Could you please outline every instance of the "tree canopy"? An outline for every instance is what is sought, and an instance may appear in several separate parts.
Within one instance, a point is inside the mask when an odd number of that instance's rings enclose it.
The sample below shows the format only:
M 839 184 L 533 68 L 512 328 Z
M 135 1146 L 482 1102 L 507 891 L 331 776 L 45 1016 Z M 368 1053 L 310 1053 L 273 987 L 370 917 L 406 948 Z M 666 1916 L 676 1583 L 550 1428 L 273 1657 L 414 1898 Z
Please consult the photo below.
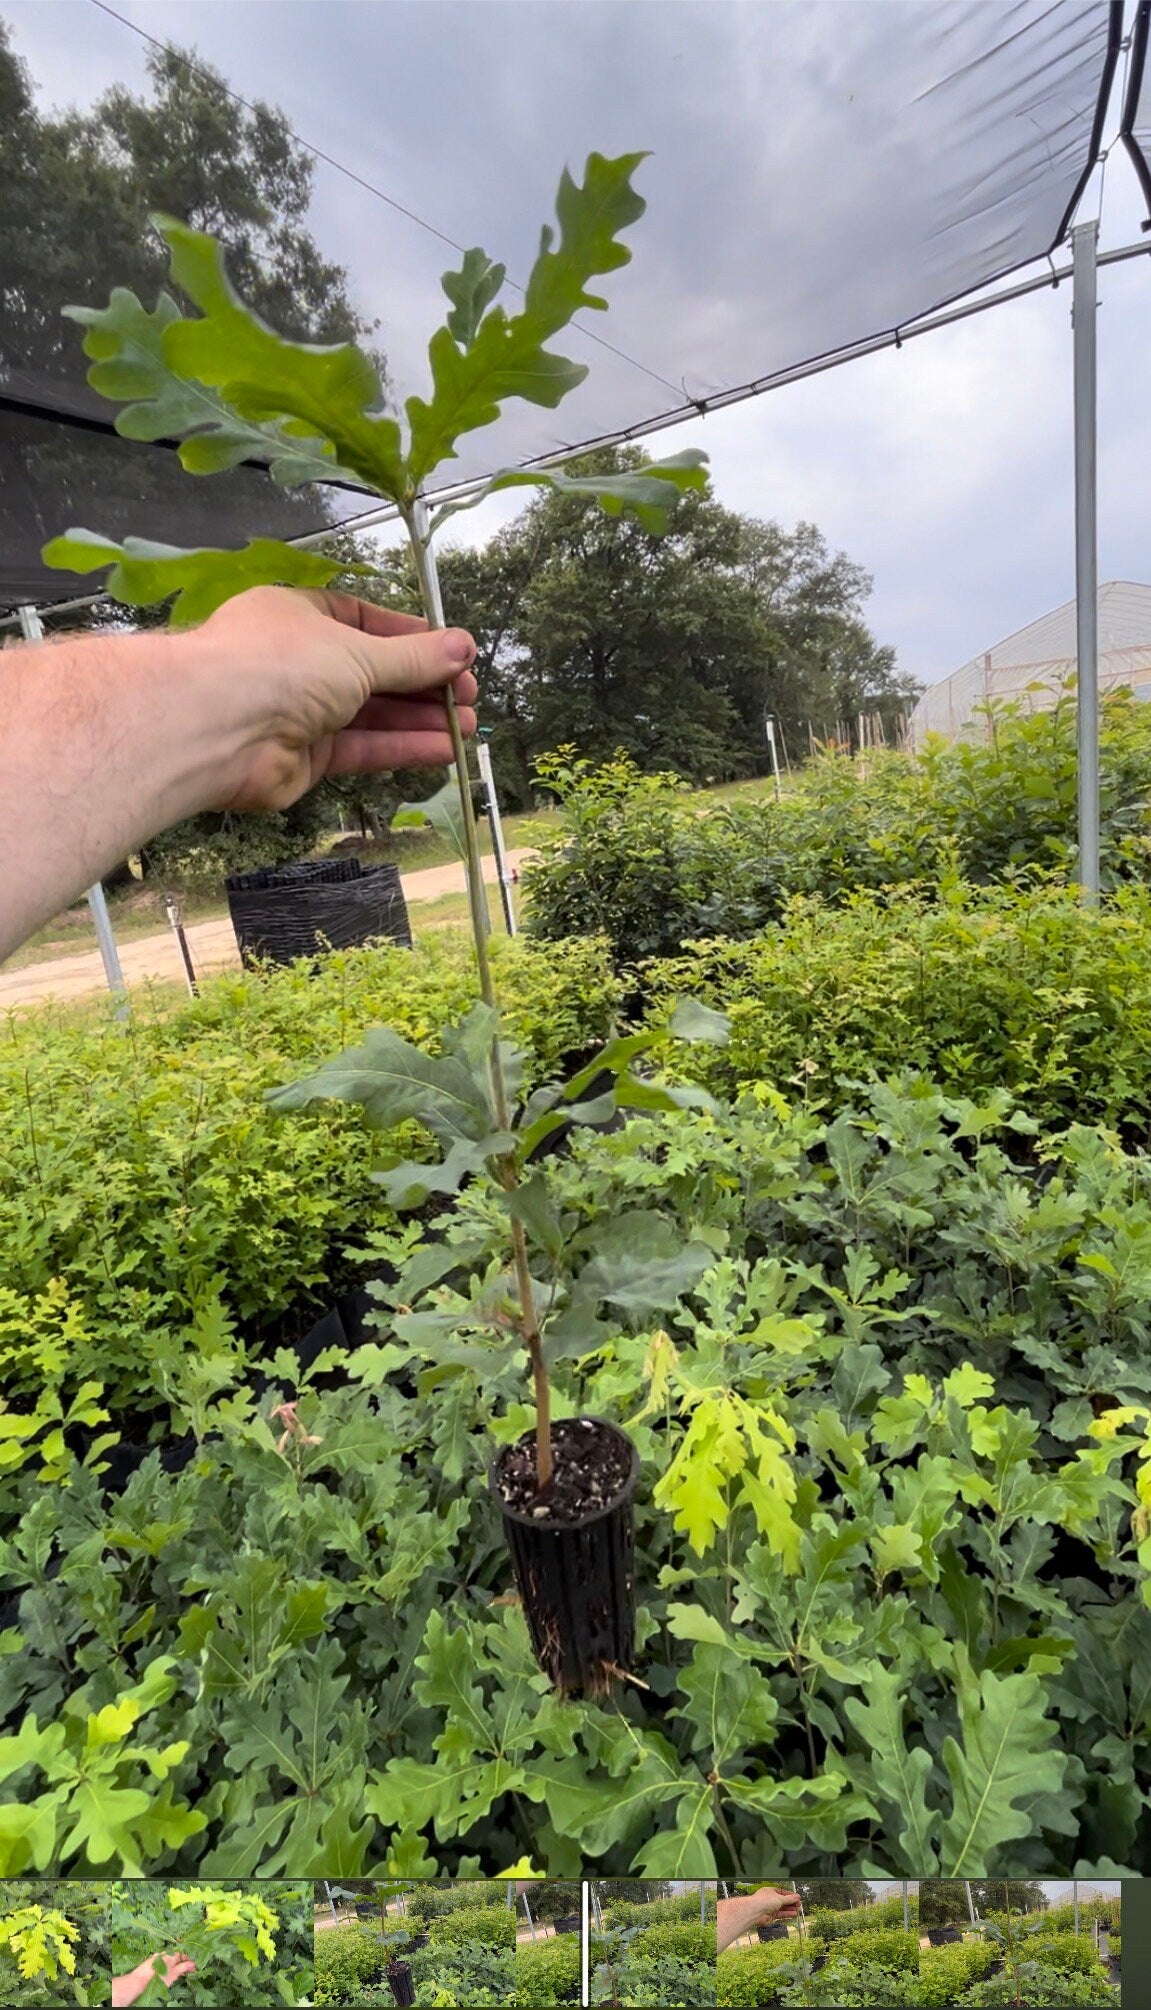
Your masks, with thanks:
M 0 308 L 0 363 L 75 377 L 81 369 L 79 330 L 61 314 L 68 304 L 104 305 L 113 286 L 130 287 L 148 306 L 166 282 L 168 255 L 147 222 L 151 211 L 163 211 L 219 237 L 244 298 L 283 334 L 302 340 L 362 339 L 374 332 L 351 305 L 345 269 L 325 259 L 306 226 L 315 165 L 310 153 L 293 139 L 282 111 L 261 100 L 246 108 L 193 49 L 153 48 L 147 58 L 149 95 L 140 97 L 117 85 L 87 110 L 44 111 L 37 104 L 33 80 L 0 18 Z
M 528 804 L 538 755 L 566 743 L 594 761 L 623 748 L 644 770 L 672 770 L 697 783 L 728 780 L 769 770 L 765 715 L 771 713 L 793 759 L 807 755 L 811 735 L 822 741 L 862 713 L 880 713 L 890 736 L 918 690 L 866 627 L 862 610 L 872 584 L 865 571 L 844 554 L 832 552 L 817 527 L 802 522 L 793 529 L 733 512 L 706 494 L 688 494 L 677 504 L 667 534 L 659 538 L 579 497 L 545 492 L 481 549 L 451 547 L 440 554 L 446 616 L 476 636 L 484 720 L 493 726 L 493 750 L 501 791 L 511 804 Z M 387 559 L 383 597 L 416 607 L 415 576 L 405 553 Z M 604 450 L 572 462 L 569 473 L 632 467 L 642 456 L 626 448 Z

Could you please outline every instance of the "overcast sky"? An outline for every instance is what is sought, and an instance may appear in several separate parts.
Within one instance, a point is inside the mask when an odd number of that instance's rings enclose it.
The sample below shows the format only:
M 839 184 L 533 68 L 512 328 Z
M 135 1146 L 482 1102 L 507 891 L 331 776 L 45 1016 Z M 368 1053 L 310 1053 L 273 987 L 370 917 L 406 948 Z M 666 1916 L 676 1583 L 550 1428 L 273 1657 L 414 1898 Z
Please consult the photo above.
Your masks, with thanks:
M 460 244 L 479 243 L 524 275 L 565 160 L 578 169 L 588 150 L 653 149 L 638 178 L 649 212 L 629 235 L 634 263 L 604 281 L 612 313 L 583 317 L 623 358 L 577 333 L 554 345 L 592 365 L 590 381 L 554 416 L 523 406 L 498 429 L 500 465 L 699 396 L 905 319 L 1029 254 L 1054 227 L 1079 161 L 1106 0 L 815 0 L 290 0 L 117 0 L 117 11 L 155 36 L 194 46 L 240 93 L 279 104 L 298 133 Z M 788 525 L 807 518 L 875 575 L 868 620 L 910 673 L 931 682 L 1074 594 L 1070 289 L 1067 285 L 656 436 L 653 452 L 705 447 L 720 502 Z M 1100 285 L 1100 577 L 1151 580 L 1151 402 L 1144 396 L 1151 273 L 1143 258 L 1103 273 Z M 439 313 L 438 277 L 454 255 L 428 231 L 324 164 L 317 166 L 311 228 L 325 251 L 347 265 L 356 302 L 375 317 L 401 389 L 420 387 L 422 346 Z M 146 44 L 89 0 L 0 0 L 45 105 L 88 104 L 114 81 L 144 86 Z M 1117 148 L 1104 178 L 1103 243 L 1138 242 L 1142 213 L 1131 168 Z M 461 522 L 461 535 L 485 536 L 523 502 L 500 497 Z

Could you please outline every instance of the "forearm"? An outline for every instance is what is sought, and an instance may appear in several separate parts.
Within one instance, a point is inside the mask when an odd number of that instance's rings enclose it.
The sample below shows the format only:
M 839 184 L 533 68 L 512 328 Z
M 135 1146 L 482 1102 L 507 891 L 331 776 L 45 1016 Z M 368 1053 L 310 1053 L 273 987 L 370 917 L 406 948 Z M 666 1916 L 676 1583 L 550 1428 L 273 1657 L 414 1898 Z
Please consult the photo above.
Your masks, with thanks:
M 138 635 L 70 638 L 4 650 L 0 663 L 0 959 L 159 831 L 225 797 L 222 779 L 232 753 L 214 722 L 195 632 L 182 635 L 152 632 Z

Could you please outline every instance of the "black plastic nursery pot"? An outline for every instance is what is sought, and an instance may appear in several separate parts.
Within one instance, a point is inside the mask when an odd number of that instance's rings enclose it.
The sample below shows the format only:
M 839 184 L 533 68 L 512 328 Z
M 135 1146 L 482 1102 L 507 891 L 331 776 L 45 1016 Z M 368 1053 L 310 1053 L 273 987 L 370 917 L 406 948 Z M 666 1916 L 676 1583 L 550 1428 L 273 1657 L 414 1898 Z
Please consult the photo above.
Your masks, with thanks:
M 786 1925 L 779 1922 L 759 1926 L 756 1930 L 759 1941 L 765 1942 L 788 1938 L 788 1929 Z
M 385 1973 L 395 2003 L 407 2010 L 407 2006 L 413 2006 L 415 2002 L 415 1990 L 410 1965 L 406 1962 L 396 1962 L 386 1966 Z
M 959 1942 L 962 1938 L 962 1934 L 959 1929 L 948 1927 L 927 1930 L 926 1936 L 931 1946 L 937 1946 Z
M 557 1935 L 563 1933 L 579 1933 L 581 1929 L 581 1916 L 576 1914 L 554 1920 L 554 1930 Z
M 639 1454 L 630 1439 L 604 1418 L 577 1418 L 558 1421 L 552 1428 L 553 1479 L 546 1498 L 540 1498 L 535 1478 L 535 1441 L 532 1432 L 500 1451 L 489 1472 L 489 1486 L 499 1509 L 537 1661 L 561 1693 L 603 1695 L 620 1672 L 630 1670 L 634 1654 L 634 1494 L 639 1474 Z

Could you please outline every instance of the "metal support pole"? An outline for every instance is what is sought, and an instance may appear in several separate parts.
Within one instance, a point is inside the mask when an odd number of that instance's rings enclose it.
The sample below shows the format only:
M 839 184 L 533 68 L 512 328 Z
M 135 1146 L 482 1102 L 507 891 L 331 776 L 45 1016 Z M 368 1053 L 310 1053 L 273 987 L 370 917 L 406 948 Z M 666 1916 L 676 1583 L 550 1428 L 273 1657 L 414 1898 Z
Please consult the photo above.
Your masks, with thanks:
M 479 737 L 476 744 L 479 771 L 484 790 L 506 926 L 509 937 L 517 933 L 512 894 L 512 881 L 505 844 L 492 767 L 490 748 L 485 738 Z
M 769 747 L 774 780 L 776 800 L 780 800 L 781 786 L 774 721 L 770 714 L 765 714 L 765 729 Z
M 1097 548 L 1097 222 L 1080 225 L 1072 231 L 1076 593 L 1077 633 L 1078 800 L 1079 882 L 1089 903 L 1099 899 L 1098 555 Z
M 198 996 L 198 988 L 187 939 L 178 902 L 172 896 L 165 896 L 166 914 L 176 936 L 182 959 L 189 991 L 193 997 Z
M 328 1899 L 329 1906 L 332 1914 L 333 1925 L 338 1927 L 339 1921 L 338 1914 L 334 1899 L 332 1894 L 330 1882 L 324 1879 L 324 1886 Z
M 535 1924 L 531 1912 L 526 1892 L 522 1895 L 531 1934 L 531 1938 L 534 1944 L 536 1937 Z
M 1074 1932 L 1077 1936 L 1079 1932 L 1079 1912 L 1078 1889 L 1077 1880 L 1073 1880 L 1072 1886 L 1073 1898 L 1073 1910 Z
M 971 1885 L 970 1881 L 964 1880 L 969 1913 L 970 1922 L 973 1928 L 976 1926 L 976 1916 L 972 1896 Z
M 87 900 L 95 929 L 109 988 L 118 1001 L 116 1017 L 127 1018 L 129 1009 L 127 993 L 103 887 L 98 882 L 87 890 Z M 26 641 L 41 644 L 45 638 L 39 612 L 31 605 L 23 605 L 18 609 L 21 629 Z
M 591 1896 L 589 1881 L 585 1879 L 581 1881 L 581 1962 L 580 2003 L 587 2003 L 589 1999 L 589 1945 L 591 1926 L 589 1901 Z

